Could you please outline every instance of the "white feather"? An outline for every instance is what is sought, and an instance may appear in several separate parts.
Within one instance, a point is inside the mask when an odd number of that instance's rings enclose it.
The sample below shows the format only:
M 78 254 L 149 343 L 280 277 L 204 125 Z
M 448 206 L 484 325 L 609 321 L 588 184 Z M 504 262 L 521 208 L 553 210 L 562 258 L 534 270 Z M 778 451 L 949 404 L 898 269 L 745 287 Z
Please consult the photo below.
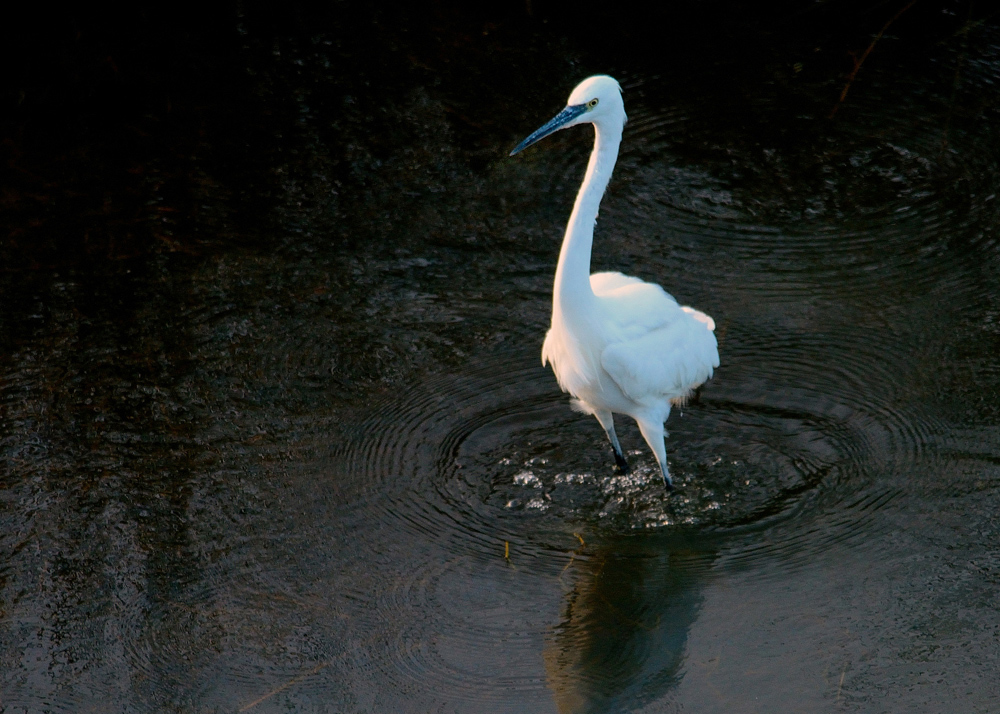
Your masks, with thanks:
M 594 225 L 601 199 L 616 162 L 625 116 L 619 85 L 611 77 L 591 77 L 574 89 L 567 108 L 518 146 L 514 153 L 560 128 L 586 122 L 595 126 L 595 145 L 564 236 L 555 278 L 552 319 L 542 350 L 543 365 L 550 363 L 561 388 L 572 395 L 572 408 L 595 416 L 607 432 L 620 467 L 627 467 L 614 430 L 613 412 L 633 416 L 658 461 L 666 486 L 671 486 L 665 451 L 663 425 L 672 407 L 711 377 L 719 362 L 714 319 L 696 309 L 681 305 L 658 285 L 615 272 L 589 274 Z

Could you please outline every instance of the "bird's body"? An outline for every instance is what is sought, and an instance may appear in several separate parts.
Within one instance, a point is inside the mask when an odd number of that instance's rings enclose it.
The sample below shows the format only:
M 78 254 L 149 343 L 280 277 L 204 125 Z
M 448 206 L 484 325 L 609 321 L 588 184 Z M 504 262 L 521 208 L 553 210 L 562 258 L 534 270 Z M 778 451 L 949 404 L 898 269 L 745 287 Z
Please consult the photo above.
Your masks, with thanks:
M 711 377 L 719 362 L 714 320 L 697 310 L 681 305 L 658 285 L 614 272 L 590 274 L 593 233 L 600 202 L 616 162 L 626 117 L 618 83 L 607 75 L 588 78 L 574 89 L 566 109 L 520 144 L 512 154 L 559 129 L 581 123 L 592 123 L 595 128 L 595 145 L 564 236 L 554 281 L 552 321 L 542 349 L 542 364 L 550 364 L 562 389 L 573 396 L 574 409 L 594 415 L 608 434 L 619 469 L 626 472 L 628 467 L 614 430 L 613 412 L 632 416 L 656 457 L 666 486 L 671 487 L 665 452 L 663 425 L 672 407 Z

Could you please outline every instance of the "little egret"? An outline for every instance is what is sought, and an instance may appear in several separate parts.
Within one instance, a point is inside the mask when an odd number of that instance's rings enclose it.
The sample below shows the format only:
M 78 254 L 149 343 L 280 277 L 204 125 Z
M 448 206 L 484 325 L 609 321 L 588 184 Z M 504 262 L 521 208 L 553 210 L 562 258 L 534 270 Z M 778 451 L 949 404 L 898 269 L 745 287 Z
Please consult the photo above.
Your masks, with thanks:
M 658 285 L 616 272 L 590 273 L 593 233 L 601 200 L 615 166 L 626 120 L 620 85 L 610 76 L 593 76 L 580 83 L 572 92 L 565 108 L 511 151 L 511 156 L 558 130 L 583 123 L 594 124 L 595 143 L 565 231 L 554 280 L 552 317 L 542 350 L 542 365 L 550 363 L 561 389 L 571 395 L 573 408 L 596 417 L 610 440 L 619 472 L 628 473 L 628 466 L 614 429 L 613 412 L 632 416 L 658 462 L 666 489 L 672 489 L 664 441 L 664 424 L 673 405 L 682 403 L 695 389 L 711 377 L 719 362 L 714 319 L 690 307 L 682 306 Z

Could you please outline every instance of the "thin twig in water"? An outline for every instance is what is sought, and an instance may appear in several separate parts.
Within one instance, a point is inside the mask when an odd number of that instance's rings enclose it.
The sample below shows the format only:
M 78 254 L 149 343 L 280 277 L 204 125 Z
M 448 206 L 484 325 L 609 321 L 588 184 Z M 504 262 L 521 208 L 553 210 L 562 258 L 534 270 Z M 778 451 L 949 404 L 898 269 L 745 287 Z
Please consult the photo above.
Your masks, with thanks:
M 1000 14 L 1000 10 L 989 13 L 982 17 L 976 20 L 971 20 L 971 7 L 970 5 L 969 20 L 954 32 L 937 43 L 939 45 L 945 45 L 957 36 L 966 35 L 984 25 L 997 15 Z
M 575 551 L 571 553 L 570 558 L 560 573 L 558 578 L 560 581 L 565 573 L 573 563 L 575 559 Z
M 967 29 L 972 27 L 971 19 L 976 0 L 972 0 L 969 5 L 968 13 L 965 25 L 961 32 L 963 37 L 961 50 L 956 65 L 951 96 L 950 98 L 948 114 L 945 121 L 944 132 L 941 149 L 942 156 L 948 149 L 950 127 L 955 110 L 962 69 L 966 59 L 968 48 L 968 36 Z
M 323 662 L 312 669 L 296 677 L 271 691 L 246 705 L 239 710 L 240 713 L 245 712 L 255 707 L 266 700 L 303 680 L 319 671 L 329 665 L 329 662 Z
M 560 581 L 565 573 L 569 568 L 575 560 L 578 550 L 574 550 L 576 551 L 571 551 L 571 555 L 569 560 L 564 567 L 559 576 Z M 584 539 L 579 533 L 573 532 L 573 535 L 580 541 L 581 548 L 586 546 Z
M 854 67 L 847 81 L 837 102 L 829 114 L 830 119 L 834 116 L 837 110 L 846 97 L 850 88 L 860 69 L 863 63 L 890 25 L 915 4 L 917 0 L 912 0 L 896 13 L 893 17 L 888 20 L 875 37 L 860 58 L 855 60 Z

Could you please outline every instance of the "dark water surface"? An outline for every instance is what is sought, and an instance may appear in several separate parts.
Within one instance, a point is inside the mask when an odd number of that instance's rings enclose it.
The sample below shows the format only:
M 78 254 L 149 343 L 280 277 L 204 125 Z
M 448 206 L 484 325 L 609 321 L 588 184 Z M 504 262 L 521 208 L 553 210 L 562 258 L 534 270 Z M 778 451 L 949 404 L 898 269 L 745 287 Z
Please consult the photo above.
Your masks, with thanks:
M 601 23 L 599 33 L 550 6 L 497 7 L 481 13 L 340 7 L 324 15 L 220 13 L 218 38 L 145 28 L 161 44 L 109 39 L 114 72 L 105 69 L 103 34 L 86 24 L 64 61 L 85 73 L 64 85 L 25 74 L 8 128 L 0 336 L 0 711 L 359 712 L 998 711 L 1000 662 L 1000 27 L 958 1 L 915 10 L 882 37 L 831 119 L 851 64 L 896 10 L 790 4 L 775 17 L 691 12 L 659 35 L 639 20 Z M 600 70 L 622 80 L 630 123 L 597 231 L 593 266 L 647 278 L 717 319 L 722 365 L 697 402 L 670 416 L 668 455 L 678 490 L 668 498 L 634 424 L 619 428 L 635 472 L 618 477 L 597 421 L 574 413 L 539 359 L 560 237 L 590 146 L 590 130 L 565 131 L 511 160 L 505 152 L 560 108 L 577 80 Z

